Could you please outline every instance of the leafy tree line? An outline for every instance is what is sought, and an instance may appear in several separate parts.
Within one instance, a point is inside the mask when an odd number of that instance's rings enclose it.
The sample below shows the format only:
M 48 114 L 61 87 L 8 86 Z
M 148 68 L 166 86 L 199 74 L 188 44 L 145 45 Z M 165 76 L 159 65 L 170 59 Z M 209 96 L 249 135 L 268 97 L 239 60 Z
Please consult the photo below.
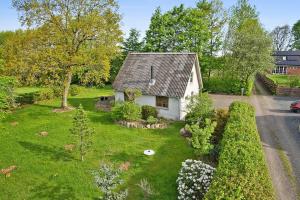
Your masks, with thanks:
M 187 8 L 183 4 L 175 7 L 163 13 L 160 8 L 156 9 L 153 14 L 147 31 L 143 40 L 135 34 L 136 30 L 131 30 L 129 36 L 123 45 L 133 47 L 128 49 L 124 50 L 123 59 L 125 59 L 125 55 L 130 51 L 163 52 L 193 52 L 197 53 L 199 58 L 204 81 L 204 87 L 208 90 L 212 91 L 216 88 L 223 88 L 225 93 L 240 93 L 242 87 L 250 94 L 253 78 L 257 72 L 272 68 L 273 64 L 272 53 L 272 39 L 269 33 L 265 30 L 260 22 L 258 14 L 255 7 L 250 4 L 248 0 L 237 0 L 236 4 L 226 11 L 221 0 L 199 0 L 194 7 Z M 119 62 L 119 67 L 112 66 L 116 73 L 123 62 Z

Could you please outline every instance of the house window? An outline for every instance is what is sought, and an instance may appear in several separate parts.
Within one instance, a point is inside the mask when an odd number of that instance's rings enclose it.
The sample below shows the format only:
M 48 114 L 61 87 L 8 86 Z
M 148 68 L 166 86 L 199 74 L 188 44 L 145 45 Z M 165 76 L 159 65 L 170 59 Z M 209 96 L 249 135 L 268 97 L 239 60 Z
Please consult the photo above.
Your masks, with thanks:
M 193 82 L 193 72 L 191 72 L 190 78 L 190 82 Z
M 287 67 L 283 66 L 278 66 L 271 72 L 274 74 L 287 74 Z
M 156 106 L 159 107 L 168 108 L 168 102 L 169 98 L 167 97 L 160 96 L 156 96 Z
M 287 57 L 285 56 L 283 56 L 283 60 L 286 61 L 287 59 Z

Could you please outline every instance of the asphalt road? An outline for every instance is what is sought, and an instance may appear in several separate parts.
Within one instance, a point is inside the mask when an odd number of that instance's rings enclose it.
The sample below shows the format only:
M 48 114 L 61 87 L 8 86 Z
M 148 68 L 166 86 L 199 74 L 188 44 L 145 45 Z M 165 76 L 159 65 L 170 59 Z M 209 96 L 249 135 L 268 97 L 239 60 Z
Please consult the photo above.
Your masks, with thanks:
M 293 113 L 289 111 L 290 103 L 300 98 L 284 97 L 272 96 L 264 89 L 260 83 L 256 83 L 256 94 L 250 97 L 245 97 L 226 95 L 211 95 L 214 102 L 215 107 L 220 108 L 229 106 L 232 101 L 239 100 L 248 102 L 255 106 L 256 110 L 256 117 L 258 130 L 260 134 L 262 145 L 264 150 L 265 156 L 273 183 L 275 189 L 277 194 L 277 198 L 281 200 L 291 200 L 300 199 L 300 134 L 299 130 L 300 120 L 300 113 Z
M 290 112 L 289 109 L 290 104 L 298 98 L 273 96 L 266 91 L 260 83 L 256 83 L 257 94 L 251 97 L 251 101 L 256 109 L 257 126 L 260 134 L 265 153 L 265 155 L 273 182 L 274 187 L 277 193 L 278 200 L 293 200 L 297 199 L 297 193 L 299 200 L 300 182 L 300 134 L 299 130 L 300 120 L 300 114 Z

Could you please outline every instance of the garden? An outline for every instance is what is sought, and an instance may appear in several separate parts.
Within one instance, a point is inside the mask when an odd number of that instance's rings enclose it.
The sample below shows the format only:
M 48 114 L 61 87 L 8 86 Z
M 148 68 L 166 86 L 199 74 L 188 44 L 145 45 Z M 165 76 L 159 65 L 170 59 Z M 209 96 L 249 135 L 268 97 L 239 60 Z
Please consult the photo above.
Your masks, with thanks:
M 179 122 L 169 121 L 158 117 L 155 108 L 150 106 L 140 106 L 133 101 L 140 93 L 136 90 L 125 91 L 128 95 L 128 102 L 114 102 L 110 112 L 105 112 L 96 108 L 96 104 L 100 96 L 109 96 L 113 94 L 112 88 L 108 85 L 102 88 L 90 88 L 72 85 L 68 99 L 69 104 L 73 109 L 56 112 L 61 100 L 55 96 L 55 88 L 18 88 L 13 93 L 13 79 L 5 79 L 2 83 L 2 91 L 6 92 L 0 102 L 7 102 L 1 107 L 4 114 L 0 122 L 2 146 L 0 150 L 0 164 L 1 168 L 0 188 L 6 188 L 0 195 L 1 199 L 113 199 L 121 200 L 126 199 L 212 199 L 229 197 L 235 199 L 274 199 L 274 193 L 270 177 L 268 172 L 255 122 L 255 111 L 248 103 L 234 102 L 230 107 L 229 111 L 222 109 L 215 110 L 208 94 L 204 93 L 190 97 L 187 107 L 187 114 L 185 122 Z M 149 127 L 129 127 L 119 124 L 118 120 L 129 122 L 140 122 L 150 125 Z M 164 122 L 168 125 L 164 128 L 154 127 L 151 125 Z M 146 149 L 151 149 L 155 154 L 150 156 L 143 154 Z M 32 96 L 34 100 L 33 104 L 28 104 L 25 97 Z M 11 101 L 15 96 L 17 101 Z
M 89 122 L 89 127 L 94 130 L 93 143 L 82 162 L 78 151 L 70 149 L 70 144 L 75 144 L 77 139 L 70 132 L 75 111 L 58 113 L 52 111 L 60 105 L 60 99 L 43 100 L 31 105 L 24 105 L 6 114 L 6 118 L 0 122 L 1 129 L 0 134 L 1 145 L 0 152 L 0 165 L 2 169 L 13 165 L 17 168 L 11 172 L 10 177 L 0 176 L 0 199 L 93 199 L 99 197 L 101 193 L 95 183 L 94 171 L 99 169 L 100 163 L 112 163 L 114 167 L 123 169 L 120 176 L 125 182 L 118 187 L 128 190 L 128 199 L 143 199 L 145 191 L 140 187 L 150 184 L 154 194 L 150 199 L 176 199 L 177 195 L 176 186 L 176 180 L 181 166 L 181 162 L 189 158 L 194 158 L 194 154 L 187 141 L 178 134 L 184 124 L 180 122 L 170 123 L 166 129 L 130 129 L 116 124 L 111 118 L 111 113 L 95 110 L 96 97 L 111 95 L 113 91 L 109 85 L 101 89 L 81 87 L 78 95 L 69 97 L 69 104 L 74 107 L 78 107 L 81 103 L 87 115 Z M 16 88 L 17 94 L 36 92 L 40 88 Z M 143 155 L 143 150 L 152 148 L 157 154 L 149 157 Z

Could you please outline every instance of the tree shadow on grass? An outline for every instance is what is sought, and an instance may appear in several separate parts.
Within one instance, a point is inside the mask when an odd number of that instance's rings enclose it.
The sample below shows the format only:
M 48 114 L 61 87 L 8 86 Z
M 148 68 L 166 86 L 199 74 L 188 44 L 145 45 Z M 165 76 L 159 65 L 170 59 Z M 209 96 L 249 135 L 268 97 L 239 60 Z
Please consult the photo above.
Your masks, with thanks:
M 110 113 L 100 112 L 96 112 L 98 113 L 92 113 L 88 115 L 89 118 L 91 122 L 94 122 L 103 124 L 107 125 L 111 125 L 115 124 L 111 118 Z
M 68 101 L 69 102 L 71 106 L 78 108 L 80 104 L 83 106 L 84 110 L 91 111 L 96 111 L 95 107 L 97 100 L 97 98 L 69 98 Z
M 71 186 L 67 185 L 63 185 L 55 183 L 48 182 L 44 182 L 36 186 L 32 189 L 30 191 L 31 194 L 30 199 L 35 199 L 37 200 L 42 199 L 61 200 L 73 200 L 78 199 L 74 193 L 74 189 Z
M 19 144 L 24 148 L 31 151 L 39 156 L 45 157 L 49 157 L 54 160 L 70 161 L 75 159 L 74 158 L 74 157 L 67 153 L 63 148 L 55 147 L 51 147 L 47 146 L 24 141 L 19 141 Z

